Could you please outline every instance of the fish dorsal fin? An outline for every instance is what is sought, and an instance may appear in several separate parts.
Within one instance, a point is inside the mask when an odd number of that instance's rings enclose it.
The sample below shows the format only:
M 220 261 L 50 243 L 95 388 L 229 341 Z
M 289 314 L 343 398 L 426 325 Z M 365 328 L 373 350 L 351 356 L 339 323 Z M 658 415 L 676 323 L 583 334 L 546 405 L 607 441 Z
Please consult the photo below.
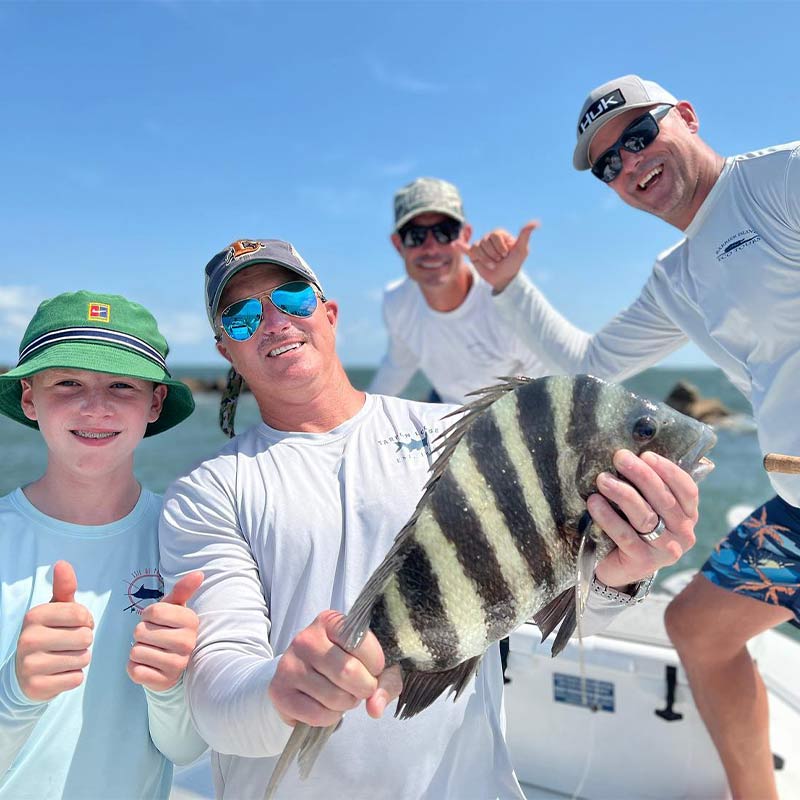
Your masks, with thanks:
M 534 380 L 524 376 L 498 378 L 504 383 L 483 388 L 469 393 L 474 399 L 442 418 L 458 417 L 457 420 L 433 440 L 431 453 L 438 455 L 431 468 L 431 475 L 425 487 L 428 491 L 441 476 L 445 469 L 453 452 L 478 416 L 499 399 L 505 395 Z
M 484 654 L 480 654 L 465 661 L 450 670 L 431 672 L 403 671 L 403 689 L 399 697 L 395 716 L 401 719 L 407 719 L 422 711 L 434 702 L 446 689 L 450 688 L 455 702 L 476 672 Z
M 406 540 L 412 535 L 417 520 L 431 492 L 448 465 L 452 453 L 477 417 L 498 399 L 532 380 L 524 376 L 499 378 L 505 382 L 469 393 L 476 398 L 443 418 L 459 416 L 457 420 L 438 436 L 432 443 L 432 452 L 438 454 L 430 470 L 430 476 L 424 487 L 423 494 L 409 520 L 397 535 L 393 545 L 380 566 L 365 585 L 346 617 L 340 631 L 340 643 L 346 650 L 353 650 L 360 642 L 368 628 L 374 603 L 383 590 L 387 582 L 402 563 L 400 553 Z

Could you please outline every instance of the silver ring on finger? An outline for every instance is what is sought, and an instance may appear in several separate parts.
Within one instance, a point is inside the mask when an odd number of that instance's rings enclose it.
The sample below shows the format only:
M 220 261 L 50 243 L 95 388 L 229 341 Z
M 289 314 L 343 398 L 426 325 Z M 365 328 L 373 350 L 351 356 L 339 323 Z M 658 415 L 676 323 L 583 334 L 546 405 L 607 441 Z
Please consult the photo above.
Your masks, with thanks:
M 658 515 L 658 521 L 655 527 L 651 531 L 644 533 L 638 533 L 639 537 L 646 542 L 652 542 L 658 539 L 666 529 L 665 521 Z

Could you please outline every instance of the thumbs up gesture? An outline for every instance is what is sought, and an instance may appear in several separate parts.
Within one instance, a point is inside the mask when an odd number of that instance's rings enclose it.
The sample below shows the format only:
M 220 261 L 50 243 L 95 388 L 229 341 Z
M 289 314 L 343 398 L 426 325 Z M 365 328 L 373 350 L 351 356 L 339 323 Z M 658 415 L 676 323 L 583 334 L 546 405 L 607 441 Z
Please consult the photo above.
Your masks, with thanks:
M 29 610 L 24 619 L 16 650 L 15 663 L 18 682 L 24 694 L 31 700 L 48 701 L 65 691 L 77 688 L 83 681 L 83 670 L 91 661 L 90 649 L 93 639 L 94 621 L 88 609 L 73 600 L 77 587 L 77 580 L 73 567 L 67 561 L 59 561 L 54 565 L 52 600 Z
M 459 243 L 459 248 L 471 260 L 479 274 L 498 292 L 502 291 L 519 272 L 528 254 L 530 235 L 540 224 L 536 221 L 530 221 L 523 226 L 516 238 L 510 233 L 502 229 L 496 229 L 483 237 L 471 246 Z
M 128 675 L 134 683 L 143 685 L 155 691 L 164 691 L 174 687 L 187 665 L 196 641 L 198 626 L 197 614 L 185 605 L 203 582 L 203 572 L 192 572 L 182 577 L 175 585 L 171 593 L 159 601 L 146 607 L 141 614 L 141 620 L 134 630 L 134 638 L 127 667 Z

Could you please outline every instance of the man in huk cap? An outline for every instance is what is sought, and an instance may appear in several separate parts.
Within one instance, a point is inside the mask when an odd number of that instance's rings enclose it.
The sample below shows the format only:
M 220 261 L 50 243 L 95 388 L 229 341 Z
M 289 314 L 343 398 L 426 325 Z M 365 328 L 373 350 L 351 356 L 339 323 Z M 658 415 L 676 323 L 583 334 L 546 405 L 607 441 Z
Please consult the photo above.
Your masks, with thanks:
M 206 307 L 221 353 L 251 386 L 262 420 L 168 489 L 161 526 L 162 565 L 170 580 L 201 567 L 206 577 L 193 602 L 200 619 L 198 642 L 187 673 L 187 699 L 198 728 L 215 751 L 212 761 L 218 798 L 261 798 L 295 721 L 317 726 L 342 725 L 326 744 L 307 781 L 292 766 L 278 788 L 278 797 L 307 798 L 523 798 L 503 737 L 502 686 L 499 655 L 494 645 L 457 700 L 442 696 L 418 716 L 402 721 L 382 712 L 400 691 L 398 668 L 385 669 L 382 649 L 370 631 L 351 653 L 341 648 L 336 637 L 339 623 L 412 514 L 428 481 L 432 455 L 419 441 L 443 431 L 442 415 L 456 408 L 360 392 L 351 385 L 335 350 L 338 305 L 326 297 L 319 279 L 289 242 L 266 239 L 238 241 L 213 257 L 206 267 Z M 604 493 L 634 520 L 679 508 L 660 551 L 645 548 L 604 498 L 595 494 L 588 505 L 603 529 L 619 542 L 617 556 L 599 563 L 583 627 L 597 631 L 614 615 L 640 598 L 653 567 L 674 561 L 692 543 L 697 494 L 691 478 L 666 460 L 640 459 L 627 452 L 628 465 L 620 468 L 643 495 L 620 483 L 605 485 Z
M 657 258 L 653 271 L 637 300 L 588 340 L 544 330 L 540 325 L 542 297 L 520 271 L 527 253 L 530 224 L 516 238 L 500 228 L 484 237 L 469 252 L 474 265 L 499 294 L 496 300 L 531 346 L 562 364 L 560 368 L 620 380 L 652 365 L 690 339 L 718 364 L 752 404 L 762 452 L 800 454 L 797 399 L 800 395 L 800 338 L 797 333 L 800 296 L 800 143 L 794 142 L 726 159 L 698 137 L 699 119 L 693 107 L 656 83 L 629 75 L 605 83 L 591 92 L 579 112 L 573 165 L 608 184 L 626 203 L 659 217 L 684 232 L 684 238 Z M 787 620 L 800 627 L 800 476 L 770 474 L 777 495 L 737 526 L 716 548 L 693 582 L 673 601 L 666 614 L 667 629 L 683 661 L 698 706 L 721 757 L 735 798 L 777 798 L 769 736 L 766 689 L 745 644 L 754 636 Z
M 503 317 L 492 295 L 492 287 L 477 274 L 460 249 L 469 242 L 473 230 L 466 219 L 459 191 L 453 184 L 437 178 L 421 177 L 398 190 L 394 197 L 394 227 L 390 240 L 404 262 L 407 276 L 388 285 L 383 297 L 383 314 L 389 338 L 387 351 L 369 388 L 370 392 L 397 395 L 420 368 L 436 392 L 432 399 L 450 403 L 465 403 L 469 392 L 498 383 L 498 377 L 522 374 L 536 378 L 552 372 L 551 366 L 522 340 Z M 583 334 L 543 301 L 543 314 L 547 309 L 553 320 L 543 320 L 543 324 L 570 328 L 576 337 Z

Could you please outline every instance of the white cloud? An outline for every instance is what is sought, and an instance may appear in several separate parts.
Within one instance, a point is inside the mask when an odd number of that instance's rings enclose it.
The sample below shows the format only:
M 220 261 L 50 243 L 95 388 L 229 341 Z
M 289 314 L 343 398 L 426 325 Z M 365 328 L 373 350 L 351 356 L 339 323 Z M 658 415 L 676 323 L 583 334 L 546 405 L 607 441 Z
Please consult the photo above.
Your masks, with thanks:
M 38 305 L 46 297 L 37 286 L 9 285 L 11 286 L 0 286 L 0 338 L 14 341 L 16 344 L 20 341 L 24 332 Z
M 200 313 L 186 312 L 177 313 L 164 311 L 158 311 L 153 314 L 159 322 L 159 327 L 172 349 L 176 345 L 198 344 L 208 342 L 210 334 L 209 324 L 205 315 Z
M 385 177 L 393 177 L 404 176 L 409 174 L 417 169 L 417 161 L 413 159 L 407 159 L 403 161 L 389 162 L 376 162 L 374 168 L 378 175 Z
M 330 217 L 337 218 L 347 217 L 359 212 L 368 204 L 368 196 L 364 191 L 354 188 L 349 188 L 305 185 L 296 187 L 296 192 L 303 203 L 310 205 Z
M 403 92 L 415 94 L 436 94 L 446 92 L 446 85 L 423 80 L 391 69 L 374 56 L 367 56 L 366 60 L 368 68 L 373 78 L 379 83 L 390 88 Z

